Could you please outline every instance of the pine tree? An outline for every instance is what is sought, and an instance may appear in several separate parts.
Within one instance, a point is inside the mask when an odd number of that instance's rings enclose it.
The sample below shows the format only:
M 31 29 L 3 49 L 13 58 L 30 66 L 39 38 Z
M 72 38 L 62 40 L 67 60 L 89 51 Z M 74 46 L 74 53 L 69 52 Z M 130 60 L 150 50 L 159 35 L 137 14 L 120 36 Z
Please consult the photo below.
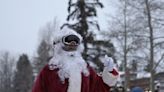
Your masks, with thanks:
M 98 71 L 100 70 L 101 72 L 103 65 L 100 59 L 101 56 L 104 56 L 104 54 L 109 54 L 107 55 L 112 56 L 114 49 L 113 50 L 113 45 L 108 39 L 107 41 L 101 40 L 95 40 L 96 36 L 96 32 L 95 31 L 99 30 L 100 32 L 100 28 L 97 21 L 93 18 L 96 18 L 97 16 L 97 12 L 96 8 L 103 8 L 103 4 L 98 0 L 78 0 L 75 2 L 74 2 L 71 0 L 69 0 L 68 6 L 68 10 L 69 14 L 67 18 L 67 22 L 68 21 L 72 20 L 77 22 L 70 23 L 66 23 L 60 28 L 64 28 L 62 27 L 67 26 L 72 29 L 78 32 L 83 38 L 84 50 L 82 56 L 83 54 L 83 58 L 87 61 L 90 61 L 97 65 L 98 67 Z M 96 30 L 93 31 L 93 29 L 94 29 Z M 91 30 L 92 29 L 92 32 Z M 105 49 L 107 50 L 104 50 Z
M 49 53 L 50 49 L 50 45 L 44 40 L 42 40 L 37 50 L 37 52 L 38 56 L 34 58 L 35 60 L 34 61 L 36 73 L 39 73 L 43 67 L 47 64 L 48 60 L 50 57 Z
M 31 86 L 32 88 L 33 78 L 33 74 L 32 67 L 29 60 L 27 55 L 25 54 L 24 54 L 20 56 L 18 61 L 17 63 L 16 70 L 14 78 L 14 83 L 13 83 L 14 85 L 13 86 L 14 92 L 30 92 Z
M 103 71 L 103 66 L 104 68 L 102 61 L 101 63 L 101 59 L 100 58 L 105 56 L 103 55 L 107 55 L 114 58 L 113 55 L 113 54 L 115 51 L 113 44 L 108 40 L 96 40 L 92 42 L 92 46 L 94 47 L 90 48 L 89 48 L 88 52 L 89 50 L 89 55 L 88 56 L 90 61 L 94 62 L 94 64 L 95 64 L 98 66 L 98 70 L 96 70 L 100 72 Z
M 52 22 L 48 22 L 40 31 L 39 38 L 40 36 L 39 44 L 37 48 L 37 57 L 36 55 L 33 59 L 34 69 L 34 73 L 38 74 L 41 70 L 48 62 L 51 57 L 52 57 L 53 53 L 53 49 L 52 44 L 53 44 L 54 36 L 55 34 L 53 33 L 57 30 L 59 30 L 58 23 L 57 19 L 55 18 Z
M 84 42 L 84 50 L 83 55 L 85 60 L 87 60 L 88 56 L 87 51 L 88 53 L 88 43 L 93 42 L 94 38 L 93 37 L 93 32 L 89 32 L 88 29 L 89 31 L 89 26 L 92 25 L 92 26 L 96 26 L 98 30 L 100 30 L 99 26 L 97 22 L 98 21 L 90 20 L 89 19 L 89 18 L 93 18 L 97 16 L 97 13 L 96 8 L 98 7 L 103 8 L 103 4 L 97 0 L 77 0 L 75 3 L 71 0 L 69 0 L 69 1 L 68 5 L 69 3 L 68 10 L 69 14 L 67 18 L 67 21 L 70 21 L 72 18 L 72 20 L 76 20 L 78 22 L 71 24 L 67 23 L 62 26 L 67 26 L 72 29 L 73 29 L 79 33 L 83 38 Z

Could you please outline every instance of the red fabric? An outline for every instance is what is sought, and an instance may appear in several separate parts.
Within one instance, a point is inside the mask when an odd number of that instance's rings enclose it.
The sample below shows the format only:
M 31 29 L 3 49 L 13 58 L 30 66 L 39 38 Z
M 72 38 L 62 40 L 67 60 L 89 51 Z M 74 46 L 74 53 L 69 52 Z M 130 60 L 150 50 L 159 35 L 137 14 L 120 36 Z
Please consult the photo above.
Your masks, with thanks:
M 68 79 L 66 79 L 64 84 L 61 82 L 59 77 L 58 76 L 57 71 L 59 70 L 55 69 L 57 70 L 49 70 L 48 65 L 44 67 L 44 68 L 38 76 L 36 81 L 33 87 L 32 92 L 67 92 L 68 84 Z M 90 75 L 88 76 L 86 76 L 82 75 L 82 85 L 81 83 L 82 89 L 81 87 L 81 92 L 109 92 L 110 87 L 106 85 L 103 81 L 101 77 L 98 76 L 92 68 L 89 68 Z M 115 69 L 114 71 L 116 72 Z
M 119 73 L 114 69 L 109 73 L 111 73 L 115 76 L 119 75 Z

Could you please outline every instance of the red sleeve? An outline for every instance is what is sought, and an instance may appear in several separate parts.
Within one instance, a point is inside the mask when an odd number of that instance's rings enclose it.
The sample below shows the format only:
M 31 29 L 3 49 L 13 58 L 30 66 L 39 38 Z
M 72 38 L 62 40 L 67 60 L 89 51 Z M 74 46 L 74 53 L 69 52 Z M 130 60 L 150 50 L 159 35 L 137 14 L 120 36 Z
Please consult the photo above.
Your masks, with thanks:
M 109 92 L 110 88 L 110 87 L 103 82 L 102 77 L 97 75 L 97 74 L 94 70 L 90 68 L 90 92 Z
M 44 76 L 43 78 L 44 72 L 44 68 L 37 77 L 37 78 L 33 87 L 32 92 L 47 92 L 45 91 L 45 87 L 44 78 L 43 80 Z

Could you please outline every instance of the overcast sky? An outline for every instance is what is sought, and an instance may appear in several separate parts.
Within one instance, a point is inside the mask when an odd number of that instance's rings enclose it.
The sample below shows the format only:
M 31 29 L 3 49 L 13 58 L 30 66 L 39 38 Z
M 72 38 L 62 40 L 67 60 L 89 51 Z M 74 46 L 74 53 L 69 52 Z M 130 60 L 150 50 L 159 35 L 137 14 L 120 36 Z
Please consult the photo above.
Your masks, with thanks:
M 62 24 L 65 22 L 67 14 L 67 6 L 68 0 L 0 0 L 0 51 L 8 51 L 15 54 L 27 53 L 29 55 L 34 55 L 32 54 L 36 53 L 36 49 L 38 44 L 38 39 L 39 29 L 44 26 L 47 22 L 53 21 L 54 17 L 58 17 L 57 18 L 60 22 Z M 106 12 L 113 12 L 113 10 L 110 6 L 110 2 L 106 0 L 102 0 L 106 8 L 105 8 L 101 11 L 99 11 L 99 17 L 98 17 L 100 25 L 104 29 L 107 21 L 106 16 Z

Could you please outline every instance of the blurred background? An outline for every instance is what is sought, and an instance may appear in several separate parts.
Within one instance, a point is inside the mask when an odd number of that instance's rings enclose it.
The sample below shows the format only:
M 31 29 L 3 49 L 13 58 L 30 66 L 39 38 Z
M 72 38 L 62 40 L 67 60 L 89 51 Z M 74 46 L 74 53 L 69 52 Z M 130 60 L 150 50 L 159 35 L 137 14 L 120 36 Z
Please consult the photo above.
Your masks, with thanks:
M 113 58 L 120 73 L 120 77 L 116 85 L 112 88 L 110 92 L 130 92 L 133 88 L 137 87 L 142 89 L 146 92 L 164 92 L 164 16 L 164 0 L 0 0 L 0 92 L 31 92 L 31 89 L 35 80 L 35 78 L 40 71 L 47 63 L 53 54 L 52 45 L 53 43 L 54 31 L 66 26 L 78 32 L 82 36 L 84 40 L 83 44 L 84 44 L 83 58 L 99 73 L 103 70 L 103 65 L 100 59 L 106 54 Z

